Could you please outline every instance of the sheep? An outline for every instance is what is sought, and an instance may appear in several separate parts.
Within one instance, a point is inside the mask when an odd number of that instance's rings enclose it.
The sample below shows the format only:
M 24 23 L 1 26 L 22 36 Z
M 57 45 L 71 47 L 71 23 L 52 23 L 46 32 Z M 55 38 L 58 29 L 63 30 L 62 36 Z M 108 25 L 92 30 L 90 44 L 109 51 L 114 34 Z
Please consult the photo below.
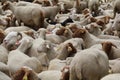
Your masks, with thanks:
M 120 78 L 120 74 L 118 73 L 114 74 L 110 74 L 106 76 L 99 80 L 119 80 Z
M 55 70 L 47 70 L 49 71 L 44 71 L 38 74 L 38 77 L 42 80 L 60 80 L 60 76 L 62 75 L 61 71 Z
M 15 27 L 9 27 L 4 30 L 4 31 L 6 35 L 11 32 L 14 31 L 19 32 L 23 31 L 24 32 L 25 31 L 32 30 L 32 29 L 26 26 L 19 26 Z
M 23 66 L 23 67 L 16 71 L 16 73 L 12 76 L 12 80 L 41 80 L 38 76 L 36 72 L 33 72 L 35 71 L 30 68 L 26 66 Z
M 37 30 L 42 27 L 43 27 L 43 22 L 44 24 L 43 20 L 44 21 L 43 11 L 42 13 L 41 9 L 38 8 L 40 7 L 32 6 L 27 7 L 29 6 L 14 6 L 11 2 L 7 1 L 3 6 L 3 9 L 6 10 L 8 8 L 12 11 L 19 23 L 19 25 L 21 20 L 24 24 L 29 26 L 29 27 L 34 29 Z
M 66 43 L 68 44 L 61 45 L 57 47 L 57 54 L 58 54 L 56 58 L 61 60 L 65 60 L 67 57 L 71 57 L 74 56 L 77 51 L 73 45 L 71 44 L 73 43 Z
M 33 39 L 33 44 L 26 54 L 31 57 L 36 57 L 41 63 L 43 67 L 47 67 L 49 63 L 49 60 L 47 54 L 46 55 L 47 50 L 50 51 L 52 50 L 50 50 L 51 48 L 49 50 L 49 43 L 47 46 L 46 42 L 48 41 L 45 40 L 46 32 L 47 30 L 43 28 L 40 28 L 37 32 L 38 34 L 36 35 L 38 35 L 36 39 L 34 41 Z M 48 54 L 49 56 L 49 53 Z M 50 57 L 50 59 L 51 59 L 51 58 Z
M 22 36 L 23 37 L 21 33 L 17 32 L 11 32 L 4 38 L 3 43 L 5 45 L 6 49 L 10 50 L 9 51 L 16 48 L 16 46 L 14 46 L 15 42 L 20 40 L 21 38 L 22 40 Z
M 59 44 L 63 42 L 68 39 L 72 38 L 72 31 L 68 28 L 63 27 L 59 29 L 58 29 L 55 34 L 47 34 L 46 36 L 46 40 L 50 40 L 52 42 L 56 44 Z
M 69 44 L 67 43 L 72 43 L 72 44 L 76 49 L 77 51 L 85 49 L 85 45 L 83 40 L 80 38 L 73 38 L 69 39 L 60 44 L 60 45 Z
M 61 3 L 59 3 L 55 6 L 51 6 L 45 7 L 41 7 L 41 9 L 43 13 L 45 18 L 47 18 L 51 20 L 51 22 L 54 22 L 55 17 L 57 13 L 64 10 L 65 9 L 61 6 L 64 4 Z
M 57 54 L 56 53 L 55 49 L 54 48 L 56 45 L 47 40 L 46 40 L 40 44 L 37 49 L 38 53 L 45 52 L 47 57 L 49 60 L 49 61 L 55 58 Z M 40 54 L 40 56 L 41 56 L 41 55 Z
M 89 80 L 100 80 L 100 78 L 101 78 L 108 74 L 109 67 L 109 63 L 107 55 L 104 53 L 105 52 L 98 49 L 88 48 L 90 49 L 86 49 L 80 52 L 76 53 L 76 54 L 73 58 L 69 67 L 70 67 L 70 75 L 69 80 L 83 80 L 81 79 L 86 80 L 84 79 Z M 94 68 L 93 66 L 94 64 Z
M 32 40 L 27 37 L 25 37 L 15 45 L 19 45 L 17 49 L 15 50 L 10 51 L 8 56 L 8 60 L 7 64 L 9 68 L 11 76 L 19 69 L 23 66 L 27 66 L 31 68 L 36 72 L 38 73 L 42 71 L 42 67 L 40 62 L 37 58 L 33 57 L 30 57 L 25 54 L 24 54 L 28 49 L 29 48 L 32 46 Z
M 115 43 L 109 42 L 103 42 L 102 44 L 102 48 L 107 54 L 109 58 L 109 59 L 113 59 L 120 58 L 120 52 L 119 54 L 120 49 L 116 47 L 117 46 L 113 44 Z
M 13 80 L 11 78 L 2 72 L 0 70 L 0 80 Z
M 114 35 L 113 30 L 114 30 L 112 26 L 114 22 L 111 18 L 109 22 L 106 26 L 106 27 L 102 32 L 102 34 L 110 35 Z
M 120 41 L 119 40 L 109 39 L 100 39 L 96 37 L 91 34 L 85 29 L 80 29 L 76 30 L 73 34 L 73 38 L 82 38 L 85 44 L 86 48 L 88 48 L 95 44 L 97 44 L 101 43 L 105 41 L 109 41 L 116 45 L 118 48 L 120 45 Z

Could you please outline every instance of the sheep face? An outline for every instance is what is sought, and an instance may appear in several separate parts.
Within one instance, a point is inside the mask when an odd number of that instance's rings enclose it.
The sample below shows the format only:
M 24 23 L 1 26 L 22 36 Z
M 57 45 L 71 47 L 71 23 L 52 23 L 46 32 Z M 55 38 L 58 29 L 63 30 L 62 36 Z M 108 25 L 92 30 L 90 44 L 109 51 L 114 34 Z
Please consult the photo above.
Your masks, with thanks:
M 92 22 L 96 22 L 98 20 L 93 17 L 91 17 L 90 20 Z
M 69 53 L 68 57 L 74 56 L 74 55 L 77 51 L 72 44 L 73 43 L 68 43 L 66 46 L 66 48 Z
M 109 58 L 110 59 L 111 59 L 113 55 L 111 53 L 112 46 L 116 47 L 117 48 L 113 43 L 109 42 L 104 42 L 100 44 L 102 44 L 102 48 L 104 52 L 105 51 Z
M 78 28 L 77 28 L 76 24 L 74 24 L 70 26 L 70 30 L 74 33 Z
M 102 20 L 98 20 L 96 23 L 101 26 L 104 26 L 105 24 Z
M 74 37 L 72 38 L 84 38 L 85 34 L 86 34 L 86 30 L 84 29 L 79 29 L 75 31 L 72 36 Z
M 91 12 L 90 11 L 88 8 L 85 9 L 81 12 L 85 15 Z
M 57 30 L 56 35 L 63 35 L 66 29 L 64 28 L 59 28 L 61 29 Z
M 15 43 L 20 40 L 22 39 L 22 37 L 21 33 L 15 32 L 11 32 L 4 38 L 3 42 L 5 45 L 5 46 L 8 50 L 12 50 L 16 48 L 16 47 Z
M 36 73 L 31 69 L 27 67 L 23 67 L 17 71 L 12 77 L 12 80 L 42 80 L 40 79 L 39 79 Z
M 10 9 L 10 6 L 11 2 L 10 1 L 6 1 L 3 5 L 2 8 L 4 11 Z

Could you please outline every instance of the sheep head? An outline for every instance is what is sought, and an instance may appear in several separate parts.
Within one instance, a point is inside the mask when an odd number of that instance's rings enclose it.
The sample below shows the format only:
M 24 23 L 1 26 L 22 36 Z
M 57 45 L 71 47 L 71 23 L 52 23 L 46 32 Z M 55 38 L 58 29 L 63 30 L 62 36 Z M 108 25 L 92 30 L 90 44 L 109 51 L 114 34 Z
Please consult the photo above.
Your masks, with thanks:
M 76 24 L 71 24 L 69 28 L 70 28 L 70 30 L 74 33 L 78 28 Z
M 72 37 L 73 35 L 73 38 L 84 38 L 85 35 L 87 31 L 86 29 L 78 29 L 73 33 Z
M 9 1 L 7 1 L 3 4 L 2 8 L 4 11 L 10 9 L 10 4 L 13 4 Z
M 101 20 L 97 20 L 96 23 L 101 26 L 104 26 L 106 24 Z
M 16 72 L 12 77 L 12 80 L 40 80 L 37 75 L 31 68 L 25 66 L 23 67 L 17 71 Z
M 69 73 L 70 75 L 69 70 L 69 66 L 66 66 L 61 70 L 62 74 L 60 80 L 69 80 Z
M 35 34 L 33 30 L 27 30 L 29 31 L 24 31 L 24 33 L 33 38 L 34 40 L 35 38 L 34 34 L 35 36 Z
M 56 31 L 56 35 L 65 36 L 67 37 L 68 30 L 65 28 L 64 27 L 60 28 L 60 29 Z
M 71 44 L 73 43 L 68 43 L 66 46 L 66 48 L 69 53 L 68 57 L 70 57 L 74 55 L 77 51 L 76 48 Z
M 91 12 L 90 11 L 88 8 L 85 9 L 81 12 L 85 15 Z
M 101 43 L 102 45 L 103 52 L 104 50 L 105 52 L 109 58 L 110 60 L 112 57 L 111 51 L 112 47 L 112 46 L 116 48 L 117 48 L 116 45 L 113 44 L 113 43 L 106 41 L 108 42 L 103 42 Z
M 96 22 L 98 20 L 96 18 L 92 17 L 90 18 L 91 22 Z

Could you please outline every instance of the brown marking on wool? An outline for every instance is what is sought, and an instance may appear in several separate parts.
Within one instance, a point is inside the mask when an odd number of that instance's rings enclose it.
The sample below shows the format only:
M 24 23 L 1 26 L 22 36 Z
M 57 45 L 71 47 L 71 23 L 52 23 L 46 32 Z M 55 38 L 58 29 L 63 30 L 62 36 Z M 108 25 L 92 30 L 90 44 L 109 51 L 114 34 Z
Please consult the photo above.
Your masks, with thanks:
M 60 28 L 58 31 L 57 29 L 56 35 L 63 35 L 66 29 L 64 27 Z
M 81 12 L 85 15 L 91 12 L 89 10 L 88 8 L 85 9 Z
M 22 68 L 17 71 L 16 72 L 12 77 L 12 80 L 23 80 L 23 78 L 27 77 L 27 80 L 39 80 L 37 76 L 36 77 L 37 74 L 31 69 L 22 67 Z
M 75 31 L 72 36 L 74 38 L 83 38 L 86 32 L 86 29 L 79 29 Z

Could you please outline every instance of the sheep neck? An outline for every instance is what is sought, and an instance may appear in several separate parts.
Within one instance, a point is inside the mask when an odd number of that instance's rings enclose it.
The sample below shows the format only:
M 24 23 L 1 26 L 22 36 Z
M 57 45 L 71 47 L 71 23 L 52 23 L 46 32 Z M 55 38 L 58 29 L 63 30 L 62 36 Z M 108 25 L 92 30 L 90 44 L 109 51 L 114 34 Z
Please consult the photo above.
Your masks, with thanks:
M 95 39 L 98 39 L 96 37 L 91 34 L 87 32 L 86 33 L 83 38 L 84 41 L 87 48 L 92 46 L 94 42 L 95 43 L 96 42 Z
M 14 13 L 15 9 L 15 7 L 11 2 L 9 5 L 9 9 Z

